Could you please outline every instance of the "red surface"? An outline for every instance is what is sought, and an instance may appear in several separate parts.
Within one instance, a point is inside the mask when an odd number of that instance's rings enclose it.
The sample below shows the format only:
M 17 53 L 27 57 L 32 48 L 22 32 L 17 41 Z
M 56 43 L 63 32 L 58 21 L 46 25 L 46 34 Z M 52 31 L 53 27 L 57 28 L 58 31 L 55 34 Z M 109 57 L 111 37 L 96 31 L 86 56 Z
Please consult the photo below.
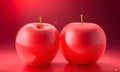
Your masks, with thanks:
M 8 46 L 0 46 L 2 48 L 9 48 L 5 50 L 4 49 L 0 51 L 0 72 L 81 72 L 79 71 L 86 72 L 120 72 L 120 57 L 119 59 L 120 54 L 119 52 L 120 50 L 112 50 L 108 49 L 111 47 L 107 47 L 107 49 L 103 57 L 99 60 L 97 64 L 91 65 L 87 65 L 73 66 L 67 63 L 67 62 L 64 58 L 61 52 L 61 51 L 60 49 L 57 55 L 50 65 L 46 67 L 34 67 L 28 66 L 21 61 L 18 56 L 14 47 L 12 48 Z M 113 46 L 113 48 L 116 47 L 118 46 Z M 120 47 L 119 45 L 118 48 Z M 12 49 L 14 50 L 9 50 Z

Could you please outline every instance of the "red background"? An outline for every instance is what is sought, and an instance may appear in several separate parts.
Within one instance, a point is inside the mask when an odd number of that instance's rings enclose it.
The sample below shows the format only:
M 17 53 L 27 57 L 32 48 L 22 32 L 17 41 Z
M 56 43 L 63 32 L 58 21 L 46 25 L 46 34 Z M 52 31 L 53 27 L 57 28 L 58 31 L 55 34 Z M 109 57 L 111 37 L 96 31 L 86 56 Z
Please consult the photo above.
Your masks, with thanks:
M 96 23 L 102 26 L 102 27 L 106 33 L 108 42 L 108 45 L 118 44 L 119 46 L 120 42 L 120 32 L 119 34 L 120 28 L 119 29 L 120 25 L 120 4 L 119 0 L 111 0 L 107 1 L 103 0 L 97 1 L 99 0 L 1 0 L 0 3 L 0 35 L 0 42 L 6 44 L 14 44 L 15 37 L 17 32 L 19 28 L 28 23 L 35 22 L 39 22 L 39 16 L 43 16 L 43 22 L 47 22 L 52 24 L 56 26 L 59 31 L 67 24 L 74 21 L 80 21 L 80 17 L 79 16 L 80 14 L 84 14 L 84 21 L 87 22 L 91 22 Z
M 84 16 L 84 22 L 92 22 L 100 25 L 104 30 L 106 34 L 107 38 L 107 47 L 108 55 L 106 55 L 105 60 L 107 56 L 109 59 L 115 58 L 115 60 L 113 60 L 113 64 L 116 60 L 116 64 L 119 59 L 118 58 L 120 55 L 119 51 L 120 51 L 120 29 L 120 4 L 119 0 L 108 0 L 110 1 L 104 0 L 0 0 L 0 48 L 1 52 L 0 56 L 2 60 L 3 57 L 3 64 L 4 66 L 4 60 L 11 58 L 9 57 L 9 53 L 11 57 L 16 55 L 16 52 L 15 54 L 9 49 L 11 49 L 15 50 L 15 46 L 14 46 L 16 34 L 19 29 L 24 25 L 28 23 L 35 22 L 39 22 L 39 16 L 42 16 L 43 18 L 43 22 L 51 23 L 52 24 L 61 32 L 62 28 L 67 24 L 74 21 L 80 22 L 80 14 L 83 14 Z M 114 50 L 116 52 L 109 52 L 110 50 Z M 113 54 L 116 53 L 112 58 L 110 55 Z M 12 60 L 14 61 L 15 59 L 11 59 L 10 64 L 11 63 Z M 104 57 L 102 61 L 105 62 Z M 58 57 L 61 59 L 63 58 Z M 119 61 L 118 64 L 120 64 Z M 5 69 L 5 67 L 2 68 Z M 7 54 L 6 52 L 7 50 Z M 4 57 L 2 56 L 6 56 Z M 1 65 L 0 67 L 2 67 Z M 14 54 L 11 54 L 12 53 Z M 9 65 L 9 62 L 8 63 Z

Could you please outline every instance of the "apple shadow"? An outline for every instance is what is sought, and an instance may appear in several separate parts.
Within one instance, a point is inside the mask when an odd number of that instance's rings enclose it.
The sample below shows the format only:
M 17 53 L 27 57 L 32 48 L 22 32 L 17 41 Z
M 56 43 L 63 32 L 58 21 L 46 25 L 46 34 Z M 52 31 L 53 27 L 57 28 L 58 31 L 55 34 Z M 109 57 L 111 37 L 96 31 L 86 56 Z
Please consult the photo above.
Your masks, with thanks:
M 63 70 L 66 64 L 64 63 L 52 63 L 47 66 L 37 66 L 33 67 L 35 66 L 26 65 L 24 66 L 23 71 L 24 72 L 63 72 Z
M 67 64 L 64 69 L 64 72 L 119 72 L 120 70 L 120 68 L 117 67 L 111 64 L 103 63 L 94 63 L 96 64 L 93 64 L 89 65 L 91 64 L 87 65 L 79 65 L 75 66 L 70 64 Z
M 25 65 L 22 72 L 120 72 L 120 67 L 119 66 L 111 65 L 113 64 L 103 63 L 97 63 L 93 64 L 81 65 L 77 65 L 77 66 L 69 64 L 68 62 L 68 64 L 64 63 L 51 63 L 50 65 L 41 67 L 42 66 L 33 67 L 35 66 Z
M 42 66 L 35 66 L 27 65 L 23 68 L 23 72 L 53 72 L 51 66 L 51 65 L 40 67 Z
M 67 64 L 64 69 L 64 72 L 102 72 L 102 70 L 100 66 L 96 63 L 94 64 L 89 65 L 91 64 L 87 65 L 89 64 L 86 65 L 78 65 L 74 66 L 76 65 Z

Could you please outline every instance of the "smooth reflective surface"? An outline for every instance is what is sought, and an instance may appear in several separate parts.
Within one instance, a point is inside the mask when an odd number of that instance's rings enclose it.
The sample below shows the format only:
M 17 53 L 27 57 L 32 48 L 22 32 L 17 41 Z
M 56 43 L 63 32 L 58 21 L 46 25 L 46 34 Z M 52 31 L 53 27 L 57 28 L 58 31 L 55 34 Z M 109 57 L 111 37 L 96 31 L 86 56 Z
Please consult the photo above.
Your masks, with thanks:
M 64 58 L 61 51 L 59 51 L 57 55 L 50 65 L 42 67 L 39 66 L 35 67 L 27 65 L 22 62 L 18 56 L 16 52 L 16 50 L 10 50 L 9 48 L 7 49 L 1 49 L 0 52 L 0 72 L 120 72 L 120 57 L 119 59 L 120 55 L 119 50 L 108 50 L 106 51 L 104 56 L 98 61 L 98 63 L 90 65 L 84 65 L 74 66 L 68 63 Z

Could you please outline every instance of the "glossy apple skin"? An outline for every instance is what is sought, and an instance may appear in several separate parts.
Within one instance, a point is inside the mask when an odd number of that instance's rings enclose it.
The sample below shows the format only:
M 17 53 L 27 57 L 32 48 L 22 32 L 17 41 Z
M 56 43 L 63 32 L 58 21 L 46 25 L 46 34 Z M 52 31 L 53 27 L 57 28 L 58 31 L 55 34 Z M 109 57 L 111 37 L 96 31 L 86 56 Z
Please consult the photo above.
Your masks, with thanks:
M 38 66 L 43 66 L 48 65 L 52 61 L 56 54 L 58 49 L 59 39 L 59 34 L 57 30 L 53 25 L 46 23 L 42 23 L 42 29 L 39 28 L 40 24 L 41 23 L 29 23 L 31 24 L 27 24 L 21 28 L 17 34 L 16 39 L 16 43 L 15 41 L 16 47 L 16 49 L 19 56 L 23 61 L 29 65 Z
M 60 43 L 62 48 L 63 54 L 66 60 L 70 63 L 74 65 L 85 64 L 91 64 L 96 63 L 103 54 L 105 50 L 106 46 L 106 37 L 105 33 L 102 28 L 98 25 L 93 23 L 84 23 L 82 24 L 78 22 L 74 22 L 72 23 L 71 23 L 65 26 L 62 31 L 60 37 Z

